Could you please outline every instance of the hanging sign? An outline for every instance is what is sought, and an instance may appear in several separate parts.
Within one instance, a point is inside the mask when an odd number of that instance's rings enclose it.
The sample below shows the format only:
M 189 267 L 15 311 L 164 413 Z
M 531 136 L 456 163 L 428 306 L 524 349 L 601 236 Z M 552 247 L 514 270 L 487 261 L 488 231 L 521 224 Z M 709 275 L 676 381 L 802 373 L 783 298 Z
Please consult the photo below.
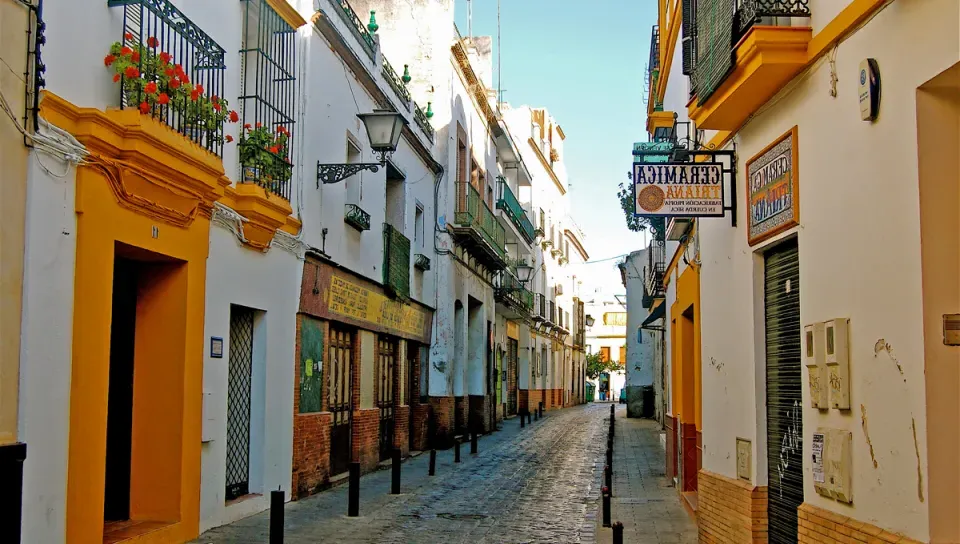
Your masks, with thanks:
M 793 227 L 799 225 L 798 138 L 798 128 L 794 127 L 746 163 L 747 232 L 748 244 L 752 246 Z
M 724 178 L 722 165 L 714 163 L 634 163 L 633 177 L 635 194 L 635 214 L 645 216 L 698 217 L 724 217 Z

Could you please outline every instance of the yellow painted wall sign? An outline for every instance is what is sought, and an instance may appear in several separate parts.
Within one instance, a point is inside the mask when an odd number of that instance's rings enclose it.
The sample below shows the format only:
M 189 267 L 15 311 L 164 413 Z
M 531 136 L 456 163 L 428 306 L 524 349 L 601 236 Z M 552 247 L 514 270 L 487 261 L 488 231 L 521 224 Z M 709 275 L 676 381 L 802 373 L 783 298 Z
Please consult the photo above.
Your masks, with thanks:
M 423 336 L 425 320 L 424 311 L 388 298 L 384 295 L 334 274 L 330 281 L 330 287 L 328 291 L 328 308 L 331 313 L 350 318 L 371 323 L 384 328 L 402 332 L 408 335 L 418 337 Z

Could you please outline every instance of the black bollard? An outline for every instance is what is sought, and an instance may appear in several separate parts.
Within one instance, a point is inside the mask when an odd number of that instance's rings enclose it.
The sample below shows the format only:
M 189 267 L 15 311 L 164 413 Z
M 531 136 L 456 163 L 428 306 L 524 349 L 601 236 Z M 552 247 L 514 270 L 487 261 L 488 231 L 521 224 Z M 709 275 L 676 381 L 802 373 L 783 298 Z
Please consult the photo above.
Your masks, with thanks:
M 536 410 L 534 410 L 533 417 L 534 421 L 540 420 L 539 419 L 539 412 Z
M 527 420 L 528 424 L 532 424 L 532 414 L 531 414 L 528 409 L 527 414 Z
M 608 464 L 604 469 L 605 486 L 609 491 L 612 496 L 612 469 Z
M 471 434 L 471 449 L 470 454 L 477 454 L 478 450 L 478 439 L 477 432 L 473 431 Z
M 401 450 L 398 448 L 394 448 L 392 452 L 392 477 L 391 494 L 396 495 L 400 494 L 401 480 Z
M 429 469 L 429 475 L 434 477 L 436 470 L 436 450 L 431 448 L 430 452 Z
M 611 508 L 609 491 L 605 486 L 602 490 L 602 527 L 610 527 L 611 523 L 610 521 L 611 515 L 610 508 Z
M 349 468 L 348 512 L 348 517 L 355 517 L 359 516 L 360 482 L 360 476 L 361 468 L 359 462 L 351 462 Z
M 459 439 L 455 439 L 454 450 L 454 462 L 456 463 L 460 463 L 460 443 Z
M 623 535 L 624 527 L 621 522 L 617 522 L 613 524 L 613 544 L 623 544 Z
M 540 402 L 539 407 L 539 414 L 540 418 L 543 418 L 544 407 L 543 402 Z
M 613 452 L 612 448 L 608 448 L 606 452 L 606 464 L 612 468 L 613 464 Z
M 269 525 L 269 544 L 283 544 L 283 539 L 284 493 L 282 490 L 275 490 L 271 492 L 270 518 Z
M 523 428 L 525 427 L 526 421 L 526 415 L 522 413 L 520 415 L 520 427 Z

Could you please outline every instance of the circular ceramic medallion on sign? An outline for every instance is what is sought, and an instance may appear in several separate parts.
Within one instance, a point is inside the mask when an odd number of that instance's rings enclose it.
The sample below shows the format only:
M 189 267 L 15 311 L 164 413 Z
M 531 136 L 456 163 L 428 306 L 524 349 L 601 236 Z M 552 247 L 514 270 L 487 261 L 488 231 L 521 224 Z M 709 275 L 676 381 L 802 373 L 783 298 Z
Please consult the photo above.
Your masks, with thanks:
M 638 204 L 644 211 L 651 212 L 655 212 L 661 209 L 665 200 L 665 194 L 662 189 L 656 186 L 648 186 L 640 191 L 637 200 Z

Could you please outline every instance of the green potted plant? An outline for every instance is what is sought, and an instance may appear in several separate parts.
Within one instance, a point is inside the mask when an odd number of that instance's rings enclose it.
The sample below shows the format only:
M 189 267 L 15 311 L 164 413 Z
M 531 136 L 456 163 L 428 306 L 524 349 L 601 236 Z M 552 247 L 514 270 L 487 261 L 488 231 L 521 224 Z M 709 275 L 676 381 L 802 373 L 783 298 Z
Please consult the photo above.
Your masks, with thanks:
M 172 55 L 159 49 L 159 41 L 154 37 L 149 37 L 145 44 L 138 42 L 130 32 L 124 34 L 124 42 L 114 42 L 104 60 L 104 65 L 114 71 L 113 81 L 121 84 L 125 102 L 138 108 L 142 114 L 152 115 L 162 108 L 171 108 L 183 122 L 186 134 L 199 143 L 203 134 L 208 135 L 208 142 L 221 143 L 221 130 L 226 122 L 236 123 L 239 119 L 237 112 L 229 110 L 227 100 L 217 96 L 207 96 L 202 85 L 193 83 L 181 64 L 174 64 Z M 225 141 L 229 143 L 234 139 L 227 134 Z
M 238 145 L 239 158 L 242 170 L 242 182 L 258 182 L 270 190 L 275 191 L 291 178 L 292 166 L 288 159 L 290 134 L 288 129 L 282 125 L 273 130 L 258 123 L 254 126 L 246 124 Z

